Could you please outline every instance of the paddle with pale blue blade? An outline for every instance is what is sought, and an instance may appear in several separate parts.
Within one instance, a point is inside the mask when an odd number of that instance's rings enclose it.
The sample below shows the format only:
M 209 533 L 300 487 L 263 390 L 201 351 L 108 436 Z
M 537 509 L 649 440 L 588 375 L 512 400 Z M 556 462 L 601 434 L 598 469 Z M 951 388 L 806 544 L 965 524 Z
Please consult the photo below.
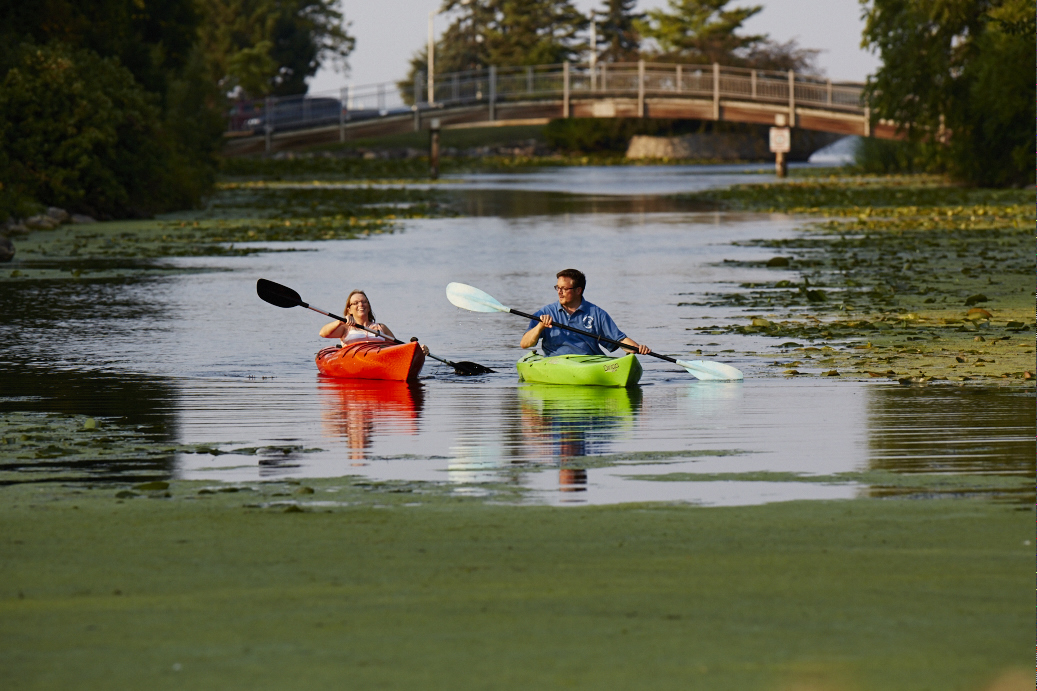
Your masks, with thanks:
M 480 289 L 464 284 L 453 282 L 446 287 L 447 298 L 454 305 L 463 309 L 475 312 L 498 312 L 509 313 L 529 319 L 536 320 L 535 316 L 508 307 Z M 697 360 L 693 361 L 680 360 L 650 351 L 648 355 L 679 365 L 697 378 L 703 380 L 730 381 L 744 379 L 743 373 L 735 367 L 721 363 Z M 555 327 L 592 337 L 599 341 L 632 350 L 636 350 L 633 346 L 579 329 L 555 323 Z

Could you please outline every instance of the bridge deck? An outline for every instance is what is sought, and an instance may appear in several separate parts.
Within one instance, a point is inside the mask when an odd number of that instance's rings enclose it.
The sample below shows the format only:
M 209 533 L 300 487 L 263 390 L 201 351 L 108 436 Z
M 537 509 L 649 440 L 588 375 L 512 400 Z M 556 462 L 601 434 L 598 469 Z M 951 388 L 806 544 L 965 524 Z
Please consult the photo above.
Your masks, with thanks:
M 409 91 L 396 84 L 378 84 L 356 89 L 347 86 L 330 96 L 317 94 L 239 104 L 231 114 L 226 150 L 231 155 L 253 154 L 426 129 L 435 118 L 443 128 L 544 123 L 557 118 L 654 118 L 710 120 L 772 125 L 781 120 L 801 129 L 893 139 L 899 137 L 895 124 L 884 121 L 873 122 L 868 107 L 863 104 L 863 84 L 837 83 L 788 72 L 769 72 L 705 65 L 651 65 L 640 63 L 587 66 L 555 65 L 475 71 L 442 75 L 429 96 L 424 80 L 417 80 Z

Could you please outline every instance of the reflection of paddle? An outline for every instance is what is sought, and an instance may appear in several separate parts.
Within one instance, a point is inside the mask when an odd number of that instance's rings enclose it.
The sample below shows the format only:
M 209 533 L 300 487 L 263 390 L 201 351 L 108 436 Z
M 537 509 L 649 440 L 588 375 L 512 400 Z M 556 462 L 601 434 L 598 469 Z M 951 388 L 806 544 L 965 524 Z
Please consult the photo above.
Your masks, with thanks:
M 299 294 L 289 287 L 262 278 L 257 280 L 257 294 L 263 300 L 278 307 L 287 308 L 301 306 L 340 321 L 345 322 L 344 318 L 312 306 L 302 300 Z M 429 353 L 430 357 L 452 367 L 456 374 L 468 376 L 493 372 L 493 370 L 477 363 L 465 361 L 456 363 L 445 360 Z M 367 332 L 374 334 L 398 344 L 404 344 L 404 342 L 394 338 L 390 339 L 380 332 L 362 326 L 355 323 L 353 326 Z
M 476 312 L 505 312 L 534 320 L 538 317 L 505 306 L 488 294 L 474 287 L 454 282 L 448 285 L 446 291 L 448 300 L 457 307 Z M 704 380 L 743 380 L 743 372 L 731 366 L 721 363 L 702 361 L 689 361 L 679 360 L 649 351 L 648 355 L 680 365 L 697 378 Z M 625 348 L 632 351 L 637 349 L 627 344 L 572 327 L 554 323 L 556 327 L 591 337 L 599 341 Z

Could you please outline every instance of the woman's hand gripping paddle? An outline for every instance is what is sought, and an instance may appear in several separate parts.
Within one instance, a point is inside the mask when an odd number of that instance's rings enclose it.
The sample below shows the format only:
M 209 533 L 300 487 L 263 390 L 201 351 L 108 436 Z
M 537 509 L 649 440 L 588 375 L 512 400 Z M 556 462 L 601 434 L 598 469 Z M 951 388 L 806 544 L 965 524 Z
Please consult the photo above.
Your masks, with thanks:
M 257 279 L 257 294 L 263 300 L 278 307 L 287 308 L 299 306 L 309 309 L 339 321 L 346 322 L 344 318 L 312 306 L 302 300 L 300 295 L 291 288 L 265 279 Z M 465 361 L 461 362 L 452 362 L 428 353 L 429 357 L 451 366 L 458 375 L 469 376 L 494 372 L 494 370 L 477 363 Z M 370 329 L 354 323 L 354 327 L 382 337 L 387 338 L 383 333 Z M 404 344 L 404 342 L 394 338 L 389 340 L 398 344 Z
M 507 307 L 485 292 L 469 285 L 453 282 L 446 287 L 447 299 L 456 306 L 474 312 L 501 312 L 514 314 L 521 317 L 536 320 L 535 316 Z M 722 363 L 703 361 L 690 361 L 680 360 L 649 351 L 648 355 L 679 365 L 697 378 L 703 380 L 730 381 L 744 379 L 743 373 L 736 368 Z M 631 351 L 636 350 L 633 346 L 579 329 L 555 323 L 555 327 L 592 337 L 599 341 L 622 347 Z

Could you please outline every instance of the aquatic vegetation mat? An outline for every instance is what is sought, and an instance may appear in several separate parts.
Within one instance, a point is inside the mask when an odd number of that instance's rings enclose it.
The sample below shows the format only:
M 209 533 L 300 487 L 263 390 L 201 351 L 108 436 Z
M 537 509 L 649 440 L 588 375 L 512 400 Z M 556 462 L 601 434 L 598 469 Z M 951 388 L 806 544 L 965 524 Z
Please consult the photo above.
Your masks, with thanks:
M 1032 626 L 1032 508 L 978 500 L 800 502 L 737 508 L 648 505 L 570 508 L 497 506 L 478 499 L 432 493 L 376 491 L 341 480 L 233 485 L 176 482 L 119 487 L 18 486 L 1 488 L 0 632 L 5 685 L 9 688 L 283 688 L 340 686 L 389 689 L 492 688 L 663 689 L 829 688 L 862 691 L 931 688 L 980 691 L 996 680 L 1016 680 L 1029 663 L 1019 645 Z
M 773 252 L 772 257 L 756 262 L 728 262 L 767 268 L 778 274 L 774 281 L 744 284 L 680 303 L 687 307 L 733 307 L 745 314 L 745 321 L 692 327 L 702 334 L 741 333 L 780 339 L 793 357 L 772 364 L 786 375 L 820 374 L 825 376 L 890 377 L 910 386 L 943 380 L 960 382 L 999 379 L 1020 383 L 1033 381 L 1033 278 L 1035 269 L 1032 233 L 1036 218 L 1032 190 L 986 190 L 950 186 L 932 177 L 817 180 L 738 187 L 694 196 L 698 200 L 710 199 L 725 207 L 827 215 L 830 220 L 809 222 L 795 238 L 744 243 Z

